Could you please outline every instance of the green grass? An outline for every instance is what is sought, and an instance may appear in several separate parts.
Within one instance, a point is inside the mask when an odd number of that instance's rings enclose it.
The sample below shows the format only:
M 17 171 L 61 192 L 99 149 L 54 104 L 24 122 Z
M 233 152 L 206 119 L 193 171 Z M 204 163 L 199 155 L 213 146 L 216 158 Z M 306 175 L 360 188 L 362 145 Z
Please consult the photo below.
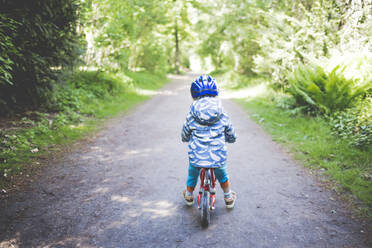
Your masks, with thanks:
M 46 156 L 49 152 L 58 151 L 62 145 L 70 144 L 88 134 L 97 130 L 106 119 L 125 112 L 137 104 L 149 98 L 149 96 L 140 95 L 136 89 L 149 89 L 154 90 L 160 88 L 168 81 L 166 77 L 143 72 L 123 73 L 112 74 L 108 73 L 84 72 L 80 72 L 70 79 L 67 86 L 58 90 L 56 94 L 56 105 L 57 113 L 42 113 L 36 112 L 32 113 L 32 117 L 26 115 L 21 119 L 16 121 L 17 128 L 4 130 L 0 130 L 0 186 L 3 186 L 10 182 L 11 177 L 25 170 L 29 170 L 36 158 Z
M 325 119 L 318 117 L 310 117 L 299 114 L 294 116 L 289 112 L 281 108 L 277 107 L 271 96 L 267 95 L 244 100 L 238 100 L 241 105 L 251 114 L 252 119 L 261 125 L 263 129 L 272 135 L 274 141 L 280 143 L 293 153 L 294 158 L 306 166 L 316 169 L 320 169 L 344 190 L 349 191 L 364 203 L 370 211 L 372 208 L 372 155 L 371 150 L 361 150 L 351 145 L 345 140 L 337 138 L 331 134 L 331 128 Z
M 136 86 L 142 89 L 155 90 L 159 88 L 164 85 L 164 81 L 167 78 L 163 75 L 159 75 L 146 72 L 140 72 L 142 73 L 134 72 L 129 72 L 125 74 L 130 77 L 135 83 Z

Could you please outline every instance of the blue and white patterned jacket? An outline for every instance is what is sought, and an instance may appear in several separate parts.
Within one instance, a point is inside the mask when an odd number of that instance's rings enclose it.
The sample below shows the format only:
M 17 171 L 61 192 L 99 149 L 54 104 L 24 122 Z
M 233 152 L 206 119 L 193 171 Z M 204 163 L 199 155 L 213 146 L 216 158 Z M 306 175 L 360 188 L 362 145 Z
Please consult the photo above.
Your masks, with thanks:
M 183 142 L 189 142 L 188 146 L 189 150 L 188 154 L 189 158 L 189 162 L 192 166 L 208 168 L 220 168 L 226 161 L 227 150 L 225 142 L 232 143 L 237 139 L 229 117 L 224 113 L 220 99 L 213 97 L 204 97 L 193 102 L 191 106 L 185 122 L 183 126 L 181 137 Z

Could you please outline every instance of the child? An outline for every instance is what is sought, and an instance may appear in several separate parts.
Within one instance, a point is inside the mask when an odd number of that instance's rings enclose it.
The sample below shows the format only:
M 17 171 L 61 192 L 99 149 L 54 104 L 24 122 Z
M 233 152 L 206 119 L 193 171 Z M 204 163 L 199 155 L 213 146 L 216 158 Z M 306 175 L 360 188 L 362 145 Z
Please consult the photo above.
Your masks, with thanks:
M 226 156 L 227 154 L 225 142 L 232 143 L 237 139 L 229 117 L 223 111 L 221 101 L 217 98 L 218 94 L 218 89 L 215 79 L 208 75 L 202 75 L 191 84 L 191 94 L 194 100 L 191 106 L 182 130 L 182 142 L 189 142 L 189 150 L 188 154 L 189 158 L 189 163 L 187 183 L 187 187 L 183 194 L 186 203 L 189 207 L 194 204 L 193 192 L 198 180 L 200 168 L 214 168 L 215 175 L 219 182 L 224 192 L 224 199 L 227 208 L 233 208 L 236 200 L 236 193 L 230 190 L 230 185 L 226 167 Z

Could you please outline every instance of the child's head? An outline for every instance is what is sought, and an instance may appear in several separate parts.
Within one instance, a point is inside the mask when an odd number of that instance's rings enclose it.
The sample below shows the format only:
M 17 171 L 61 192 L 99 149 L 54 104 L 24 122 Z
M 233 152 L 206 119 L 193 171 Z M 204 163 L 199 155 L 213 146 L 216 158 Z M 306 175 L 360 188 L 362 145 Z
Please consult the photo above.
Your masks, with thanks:
M 192 82 L 190 90 L 192 98 L 195 100 L 202 98 L 207 96 L 214 97 L 218 96 L 218 88 L 216 80 L 209 75 L 202 75 L 194 81 Z

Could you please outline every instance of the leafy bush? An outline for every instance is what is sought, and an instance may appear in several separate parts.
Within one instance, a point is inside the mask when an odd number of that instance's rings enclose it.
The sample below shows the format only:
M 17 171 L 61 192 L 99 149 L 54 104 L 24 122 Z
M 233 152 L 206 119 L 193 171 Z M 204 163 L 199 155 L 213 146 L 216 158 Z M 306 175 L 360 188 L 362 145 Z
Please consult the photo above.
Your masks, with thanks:
M 328 56 L 329 50 L 335 46 L 337 38 L 339 11 L 334 2 L 328 1 L 312 1 L 308 9 L 304 7 L 302 1 L 290 1 L 290 3 L 284 4 L 283 8 L 289 11 L 259 11 L 264 21 L 261 22 L 258 43 L 261 51 L 254 57 L 254 72 L 268 74 L 273 78 L 272 83 L 275 89 L 279 89 L 287 87 L 286 74 L 294 69 L 299 63 L 309 64 L 320 59 Z M 291 10 L 289 6 L 293 6 Z
M 73 112 L 75 111 L 86 114 L 91 114 L 91 109 L 88 105 L 94 104 L 99 100 L 105 99 L 105 98 L 118 95 L 125 91 L 124 79 L 111 74 L 98 71 L 81 71 L 75 73 L 63 86 L 59 86 L 54 92 L 52 110 L 55 111 L 62 111 Z
M 4 15 L 0 14 L 0 71 L 0 85 L 8 84 L 12 85 L 12 67 L 14 63 L 10 58 L 11 55 L 17 53 L 16 49 L 12 41 L 12 37 L 8 35 L 13 33 L 15 31 L 17 23 L 11 19 L 4 16 Z
M 76 73 L 72 79 L 70 79 L 70 83 L 76 88 L 85 90 L 90 92 L 99 98 L 103 98 L 107 95 L 115 95 L 123 91 L 124 87 L 123 83 L 115 76 L 109 73 L 105 73 L 97 71 L 85 71 L 83 72 Z
M 136 57 L 136 67 L 144 69 L 149 72 L 164 72 L 168 70 L 168 56 L 164 48 L 162 48 L 162 44 L 156 44 L 154 40 L 156 39 L 154 38 L 149 41 L 143 43 L 138 49 L 139 51 L 137 56 Z
M 266 3 L 267 8 L 258 9 L 255 14 L 258 21 L 251 21 L 247 25 L 251 26 L 256 25 L 254 36 L 261 50 L 254 56 L 254 65 L 253 70 L 260 74 L 269 74 L 272 78 L 272 84 L 277 89 L 285 88 L 288 84 L 286 74 L 291 71 L 300 63 L 306 64 L 321 63 L 331 57 L 336 58 L 336 63 L 339 64 L 341 56 L 345 58 L 346 64 L 352 63 L 359 68 L 358 61 L 351 60 L 343 56 L 345 54 L 352 54 L 354 58 L 359 53 L 363 58 L 365 53 L 368 53 L 372 44 L 371 33 L 371 19 L 372 4 L 365 4 L 365 1 L 352 1 L 352 4 L 348 4 L 344 1 L 331 1 L 315 0 L 311 1 L 295 0 L 293 1 L 255 1 L 265 5 Z M 242 31 L 238 28 L 238 32 L 247 37 L 246 32 Z M 255 31 L 259 28 L 259 32 Z M 333 55 L 341 55 L 336 57 Z M 244 8 L 246 4 L 242 5 Z
M 273 101 L 278 108 L 282 109 L 291 114 L 291 116 L 296 116 L 300 114 L 304 114 L 302 113 L 305 112 L 309 109 L 305 106 L 298 106 L 296 103 L 296 101 L 292 96 L 286 95 L 277 94 L 272 97 L 272 99 Z
M 334 52 L 330 58 L 326 60 L 324 64 L 327 71 L 337 66 L 339 66 L 346 69 L 343 70 L 343 75 L 347 78 L 352 78 L 361 82 L 366 82 L 372 79 L 372 51 L 364 50 L 357 50 L 359 51 L 347 52 Z
M 329 118 L 333 133 L 345 139 L 349 140 L 351 144 L 358 147 L 365 148 L 372 145 L 372 97 L 369 97 L 362 102 L 359 107 L 349 109 L 343 112 L 338 112 L 334 114 Z
M 77 0 L 58 0 L 47 1 L 39 0 L 31 1 L 17 0 L 9 1 L 0 0 L 1 8 L 2 11 L 0 21 L 0 58 L 1 62 L 0 77 L 7 83 L 0 83 L 0 115 L 9 115 L 11 111 L 21 110 L 39 107 L 49 100 L 51 95 L 52 83 L 56 81 L 61 72 L 65 69 L 70 69 L 72 65 L 80 53 L 76 28 L 79 10 L 79 5 Z
M 308 67 L 300 66 L 288 77 L 289 87 L 286 91 L 294 97 L 298 106 L 303 106 L 307 108 L 307 112 L 317 113 L 329 115 L 337 111 L 341 111 L 347 108 L 352 107 L 355 103 L 355 99 L 367 93 L 368 89 L 372 86 L 367 84 L 361 85 L 357 85 L 355 81 L 351 79 L 346 79 L 339 71 L 339 67 L 335 67 L 328 75 L 320 66 Z

